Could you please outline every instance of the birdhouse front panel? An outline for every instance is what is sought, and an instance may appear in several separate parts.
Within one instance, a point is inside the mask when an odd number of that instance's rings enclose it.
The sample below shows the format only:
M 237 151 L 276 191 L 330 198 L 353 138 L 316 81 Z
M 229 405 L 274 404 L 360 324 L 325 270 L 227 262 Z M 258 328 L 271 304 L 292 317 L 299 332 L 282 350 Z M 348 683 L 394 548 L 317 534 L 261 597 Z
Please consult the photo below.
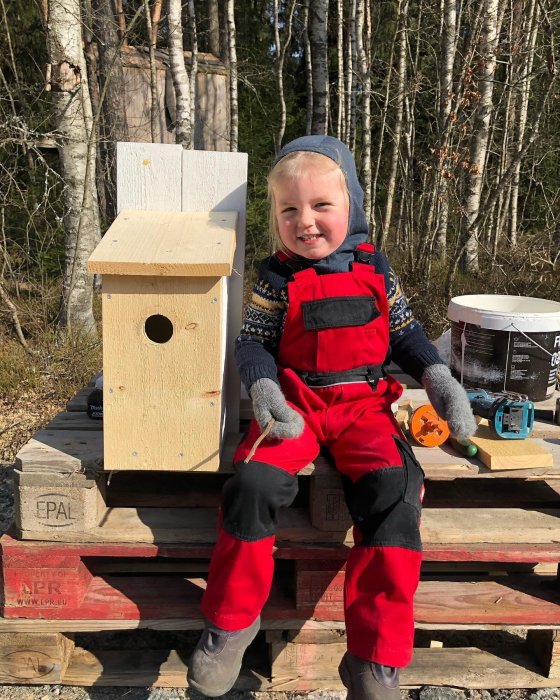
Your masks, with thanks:
M 106 470 L 216 470 L 219 466 L 221 434 L 221 408 L 223 375 L 222 354 L 222 279 L 214 277 L 159 277 L 103 275 L 104 380 L 104 464 Z

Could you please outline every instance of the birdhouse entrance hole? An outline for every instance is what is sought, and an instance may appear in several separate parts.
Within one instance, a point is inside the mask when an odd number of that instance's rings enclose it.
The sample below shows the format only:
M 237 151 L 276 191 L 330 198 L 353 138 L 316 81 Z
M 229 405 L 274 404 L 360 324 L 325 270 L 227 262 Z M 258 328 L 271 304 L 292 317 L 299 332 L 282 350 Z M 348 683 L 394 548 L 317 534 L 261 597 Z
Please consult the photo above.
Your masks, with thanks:
M 154 342 L 161 344 L 168 342 L 171 338 L 173 334 L 173 325 L 169 318 L 160 314 L 155 314 L 147 318 L 144 325 L 146 336 Z

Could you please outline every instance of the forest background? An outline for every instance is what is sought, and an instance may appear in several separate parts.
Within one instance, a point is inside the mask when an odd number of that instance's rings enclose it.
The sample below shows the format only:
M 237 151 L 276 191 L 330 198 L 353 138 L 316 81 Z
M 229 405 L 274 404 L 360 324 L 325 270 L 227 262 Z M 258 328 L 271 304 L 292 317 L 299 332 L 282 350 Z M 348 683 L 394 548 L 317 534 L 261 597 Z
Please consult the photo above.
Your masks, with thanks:
M 185 149 L 193 147 L 201 97 L 195 77 L 210 53 L 219 58 L 227 86 L 221 137 L 228 148 L 249 153 L 247 284 L 254 278 L 254 262 L 271 251 L 267 227 L 266 174 L 281 143 L 306 133 L 328 133 L 339 137 L 353 149 L 360 173 L 373 241 L 388 253 L 416 313 L 432 338 L 446 328 L 446 306 L 452 295 L 485 291 L 560 299 L 560 110 L 557 45 L 560 34 L 560 6 L 550 0 L 187 0 L 0 0 L 0 460 L 11 460 L 21 443 L 100 368 L 99 302 L 84 263 L 115 215 L 115 143 L 128 140 L 122 56 L 125 47 L 136 47 L 145 58 L 150 84 L 151 139 L 157 143 L 165 137 L 157 118 L 157 61 L 164 61 L 174 84 L 175 108 L 165 127 Z

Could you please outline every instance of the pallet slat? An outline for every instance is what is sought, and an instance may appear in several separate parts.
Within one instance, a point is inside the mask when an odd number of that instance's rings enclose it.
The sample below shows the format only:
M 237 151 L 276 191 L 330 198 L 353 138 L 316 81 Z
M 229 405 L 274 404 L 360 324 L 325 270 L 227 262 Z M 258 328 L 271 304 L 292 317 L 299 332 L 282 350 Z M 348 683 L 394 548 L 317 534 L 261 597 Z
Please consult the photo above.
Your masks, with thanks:
M 217 515 L 216 509 L 196 508 L 107 508 L 98 526 L 81 532 L 71 531 L 68 527 L 49 530 L 24 530 L 19 533 L 23 539 L 38 539 L 67 542 L 105 542 L 210 543 L 215 542 Z M 517 544 L 521 533 L 525 544 L 539 544 L 560 543 L 560 509 L 527 510 L 519 508 L 425 508 L 422 515 L 421 534 L 425 545 L 439 544 L 498 543 Z M 303 509 L 291 508 L 280 510 L 277 540 L 286 542 L 348 544 L 353 543 L 351 529 L 345 532 L 320 530 L 311 526 L 307 512 Z
M 527 650 L 517 646 L 504 653 L 503 649 L 495 652 L 473 648 L 415 649 L 413 662 L 402 673 L 401 680 L 403 688 L 427 685 L 446 685 L 474 689 L 513 688 L 539 688 L 554 687 L 558 680 L 545 677 Z M 71 653 L 67 669 L 58 682 L 63 685 L 84 686 L 186 687 L 188 652 L 168 648 L 141 650 L 88 650 L 77 647 Z M 276 675 L 271 679 L 265 669 L 252 666 L 245 667 L 234 687 L 238 691 L 295 691 L 306 692 L 323 689 L 343 690 L 340 680 L 332 677 L 342 654 L 331 652 L 332 662 L 327 678 L 309 678 L 310 666 L 303 667 L 298 675 L 293 666 L 285 668 L 284 676 Z M 56 682 L 43 675 L 44 668 L 38 655 L 26 658 L 31 661 L 31 670 L 14 668 L 15 674 L 8 677 L 4 682 L 19 684 Z

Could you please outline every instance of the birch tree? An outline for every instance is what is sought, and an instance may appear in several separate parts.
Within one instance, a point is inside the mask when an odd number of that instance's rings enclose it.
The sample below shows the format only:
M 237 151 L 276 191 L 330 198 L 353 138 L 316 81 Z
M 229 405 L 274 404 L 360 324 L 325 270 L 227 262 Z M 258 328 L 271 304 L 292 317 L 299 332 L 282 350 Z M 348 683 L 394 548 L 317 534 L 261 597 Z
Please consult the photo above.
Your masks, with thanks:
M 280 105 L 280 122 L 278 134 L 276 138 L 276 150 L 280 150 L 284 136 L 286 127 L 286 103 L 284 91 L 284 68 L 286 53 L 291 42 L 293 17 L 296 3 L 295 0 L 291 0 L 287 18 L 284 22 L 284 27 L 286 34 L 284 42 L 281 41 L 279 23 L 279 4 L 278 0 L 274 0 L 273 6 L 274 10 L 274 37 L 276 52 L 276 81 Z
M 355 145 L 356 123 L 356 31 L 356 4 L 357 0 L 351 0 L 347 5 L 348 10 L 347 21 L 348 26 L 346 34 L 346 77 L 345 81 L 346 99 L 344 140 L 350 149 L 354 151 Z
M 197 110 L 197 92 L 198 70 L 198 37 L 196 21 L 196 12 L 194 0 L 188 0 L 187 5 L 187 12 L 191 46 L 191 62 L 190 85 L 191 119 L 193 135 L 191 139 L 191 148 L 194 148 L 194 125 L 196 124 Z
M 387 65 L 389 66 L 387 74 L 385 78 L 385 88 L 381 110 L 379 131 L 376 153 L 375 162 L 373 166 L 372 183 L 372 234 L 375 239 L 378 246 L 381 246 L 384 234 L 381 228 L 380 232 L 375 211 L 375 206 L 377 198 L 377 190 L 382 164 L 385 142 L 385 136 L 387 128 L 387 121 L 391 92 L 391 68 L 393 64 L 396 38 L 396 32 L 392 39 L 390 51 Z
M 403 123 L 404 103 L 406 87 L 407 53 L 408 0 L 399 0 L 398 36 L 397 43 L 396 101 L 396 111 L 393 132 L 393 139 L 387 188 L 387 193 L 385 213 L 379 244 L 382 247 L 388 234 L 391 223 L 397 179 L 397 170 L 399 162 Z
M 464 223 L 468 234 L 462 266 L 466 271 L 473 272 L 479 270 L 478 253 L 478 244 L 479 226 L 477 219 L 479 212 L 487 152 L 490 122 L 493 106 L 494 77 L 496 68 L 496 52 L 499 32 L 498 25 L 499 0 L 483 0 L 484 15 L 481 42 L 479 55 L 481 66 L 478 82 L 480 97 L 475 113 L 470 151 L 470 170 L 467 180 Z
M 149 41 L 149 58 L 150 80 L 150 94 L 151 98 L 150 117 L 151 136 L 152 142 L 160 143 L 161 139 L 159 116 L 159 96 L 155 52 L 157 37 L 157 29 L 154 33 L 154 25 L 152 19 L 152 13 L 150 9 L 149 0 L 143 0 L 148 39 Z
M 516 123 L 516 141 L 519 148 L 523 146 L 525 138 L 528 116 L 528 110 L 533 72 L 533 65 L 540 11 L 540 7 L 536 0 L 531 0 L 526 18 L 520 70 L 518 77 L 519 88 L 517 92 L 518 116 Z M 512 182 L 510 197 L 510 217 L 509 238 L 512 245 L 516 246 L 518 241 L 518 205 L 521 169 L 521 161 L 518 161 L 515 166 Z
M 439 215 L 437 220 L 436 243 L 435 250 L 437 256 L 441 258 L 445 257 L 447 242 L 447 233 L 449 214 L 449 177 L 451 173 L 448 168 L 449 158 L 449 141 L 452 124 L 453 86 L 453 71 L 456 53 L 457 41 L 457 0 L 444 0 L 443 23 L 441 40 L 439 98 L 439 150 L 437 154 L 437 173 L 436 190 L 439 203 Z M 425 235 L 431 235 L 431 231 L 427 231 Z
M 170 65 L 176 101 L 176 117 L 175 121 L 176 135 L 176 143 L 181 145 L 185 148 L 191 148 L 193 134 L 191 109 L 191 86 L 184 59 L 183 36 L 183 30 L 181 10 L 181 0 L 168 0 L 169 53 Z
M 92 309 L 93 292 L 92 277 L 87 271 L 86 262 L 100 239 L 99 219 L 95 183 L 95 144 L 91 144 L 92 129 L 91 108 L 85 61 L 82 48 L 81 15 L 79 0 L 50 0 L 47 27 L 47 44 L 51 69 L 51 86 L 58 136 L 60 165 L 65 184 L 63 192 L 64 205 L 65 252 L 62 303 L 59 318 L 60 325 L 71 333 L 97 334 Z
M 306 135 L 312 134 L 313 108 L 313 69 L 311 55 L 311 48 L 309 22 L 309 18 L 310 0 L 303 0 L 302 16 L 303 30 L 304 54 L 306 82 Z
M 238 151 L 238 134 L 239 128 L 238 105 L 238 88 L 236 34 L 236 29 L 234 13 L 234 0 L 226 0 L 227 35 L 228 47 L 229 81 L 230 103 L 230 151 Z
M 336 17 L 337 21 L 337 97 L 338 101 L 337 106 L 337 115 L 336 134 L 339 139 L 343 139 L 343 129 L 345 105 L 344 74 L 344 10 L 342 0 L 337 0 L 337 13 Z
M 371 217 L 371 114 L 370 108 L 371 104 L 370 96 L 371 90 L 371 79 L 368 55 L 368 50 L 371 40 L 371 35 L 369 28 L 365 30 L 366 0 L 357 0 L 356 11 L 356 53 L 360 79 L 362 100 L 362 149 L 361 166 L 362 184 L 364 188 L 364 209 L 368 222 Z
M 313 86 L 313 114 L 311 130 L 312 134 L 326 134 L 328 129 L 328 115 L 329 111 L 328 96 L 329 75 L 328 70 L 328 0 L 310 0 L 310 36 Z

